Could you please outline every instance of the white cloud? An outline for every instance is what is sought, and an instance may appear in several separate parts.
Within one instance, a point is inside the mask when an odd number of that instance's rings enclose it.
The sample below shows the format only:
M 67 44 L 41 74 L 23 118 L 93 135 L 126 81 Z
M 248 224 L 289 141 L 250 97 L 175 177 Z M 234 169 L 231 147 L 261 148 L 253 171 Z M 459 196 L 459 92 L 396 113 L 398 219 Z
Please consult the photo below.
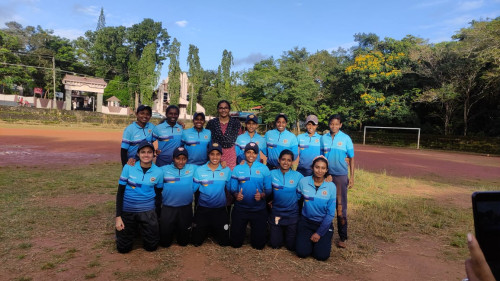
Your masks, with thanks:
M 336 51 L 340 48 L 344 49 L 345 50 L 349 50 L 350 48 L 355 46 L 359 44 L 358 43 L 354 41 L 350 42 L 348 42 L 335 47 L 327 48 L 326 50 L 329 52 Z
M 480 8 L 484 5 L 484 1 L 483 0 L 479 0 L 477 1 L 471 1 L 459 2 L 458 10 L 463 11 L 467 11 L 474 10 Z
M 98 17 L 100 14 L 100 8 L 96 6 L 83 6 L 79 4 L 75 4 L 73 7 L 73 11 L 77 13 L 91 16 L 96 17 Z
M 85 32 L 86 31 L 75 29 L 54 29 L 54 35 L 55 35 L 72 40 L 74 40 L 78 38 L 79 36 L 83 36 Z
M 235 66 L 248 65 L 252 65 L 265 59 L 269 58 L 270 57 L 260 53 L 252 53 L 247 56 L 243 58 L 236 59 L 234 60 L 234 64 Z
M 188 21 L 184 20 L 180 20 L 182 21 L 176 21 L 175 24 L 180 27 L 186 27 L 188 23 Z

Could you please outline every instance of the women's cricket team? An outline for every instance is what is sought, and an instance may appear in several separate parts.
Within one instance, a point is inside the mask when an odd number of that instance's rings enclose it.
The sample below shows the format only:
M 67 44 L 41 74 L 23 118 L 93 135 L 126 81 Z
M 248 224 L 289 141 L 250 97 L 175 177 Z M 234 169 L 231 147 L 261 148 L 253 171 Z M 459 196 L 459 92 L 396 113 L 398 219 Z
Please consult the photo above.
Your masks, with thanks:
M 210 234 L 221 246 L 241 247 L 245 240 L 247 225 L 250 224 L 250 245 L 256 249 L 263 249 L 267 244 L 273 248 L 285 247 L 303 258 L 311 256 L 319 260 L 327 260 L 330 255 L 334 230 L 332 222 L 337 212 L 338 247 L 345 248 L 347 237 L 347 190 L 354 185 L 354 150 L 350 137 L 341 131 L 342 124 L 340 115 L 332 115 L 328 122 L 330 131 L 322 136 L 317 133 L 318 118 L 314 115 L 309 115 L 306 120 L 307 132 L 297 136 L 286 129 L 288 119 L 285 114 L 279 114 L 275 120 L 275 129 L 268 131 L 263 137 L 257 133 L 258 119 L 254 114 L 247 117 L 244 132 L 237 119 L 230 117 L 230 103 L 222 99 L 217 106 L 218 116 L 209 121 L 205 129 L 205 114 L 196 112 L 193 117 L 193 128 L 184 130 L 183 125 L 178 123 L 179 108 L 173 104 L 167 108 L 165 121 L 155 126 L 149 122 L 152 112 L 151 107 L 142 105 L 136 111 L 137 121 L 127 127 L 124 131 L 121 147 L 122 171 L 120 176 L 116 202 L 116 240 L 117 250 L 122 253 L 131 252 L 136 235 L 140 230 L 143 248 L 148 251 L 155 251 L 158 246 L 169 247 L 174 241 L 183 247 L 190 243 L 200 247 Z M 157 141 L 157 150 L 152 144 Z M 296 164 L 297 171 L 291 169 Z

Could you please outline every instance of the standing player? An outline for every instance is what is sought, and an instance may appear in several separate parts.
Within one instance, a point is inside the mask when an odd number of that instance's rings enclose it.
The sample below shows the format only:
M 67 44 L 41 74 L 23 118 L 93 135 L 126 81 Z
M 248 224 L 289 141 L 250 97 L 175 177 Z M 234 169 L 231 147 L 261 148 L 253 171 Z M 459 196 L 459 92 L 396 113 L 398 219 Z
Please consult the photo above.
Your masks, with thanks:
M 354 150 L 351 138 L 339 129 L 342 127 L 341 116 L 336 114 L 329 117 L 329 124 L 330 132 L 322 136 L 321 141 L 321 147 L 323 154 L 329 161 L 329 174 L 332 175 L 334 184 L 337 188 L 337 217 L 338 231 L 340 239 L 337 243 L 338 248 L 346 248 L 346 241 L 348 237 L 347 232 L 347 189 L 354 187 Z M 350 176 L 348 178 L 348 163 L 349 165 Z
M 246 124 L 246 132 L 243 134 L 238 136 L 236 140 L 236 144 L 235 148 L 237 157 L 237 164 L 239 164 L 245 160 L 244 151 L 245 147 L 248 143 L 252 142 L 256 143 L 259 147 L 260 152 L 258 153 L 256 161 L 261 162 L 260 160 L 266 158 L 264 153 L 266 153 L 266 142 L 264 138 L 256 132 L 258 125 L 258 117 L 252 114 L 247 116 L 245 124 Z
M 164 185 L 162 195 L 162 204 L 160 220 L 160 235 L 161 233 L 160 245 L 164 247 L 169 247 L 172 243 L 175 234 L 177 242 L 180 246 L 186 246 L 189 242 L 192 219 L 193 214 L 192 210 L 193 194 L 193 176 L 197 166 L 192 164 L 186 164 L 189 158 L 187 150 L 183 147 L 179 147 L 173 150 L 173 163 L 162 167 L 164 175 Z
M 333 226 L 332 221 L 335 215 L 336 187 L 332 182 L 326 182 L 325 179 L 328 173 L 328 162 L 324 156 L 318 156 L 312 162 L 313 176 L 309 176 L 302 179 L 299 183 L 297 189 L 304 201 L 302 210 L 302 214 L 297 227 L 296 252 L 299 257 L 304 258 L 312 254 L 315 259 L 323 261 L 328 259 L 330 255 L 333 232 Z
M 306 119 L 306 126 L 307 132 L 302 134 L 297 137 L 298 141 L 299 151 L 299 163 L 297 169 L 303 176 L 312 176 L 312 170 L 311 168 L 313 159 L 321 154 L 321 145 L 320 141 L 321 137 L 316 131 L 318 124 L 318 120 L 317 116 L 313 115 L 309 115 Z
M 283 149 L 289 149 L 294 154 L 294 158 L 296 158 L 298 154 L 298 146 L 297 137 L 292 133 L 286 129 L 286 127 L 288 120 L 287 116 L 283 113 L 281 113 L 276 116 L 275 121 L 276 129 L 271 130 L 266 133 L 265 136 L 267 148 L 267 166 L 270 170 L 279 169 L 279 165 L 278 160 L 280 154 Z
M 134 160 L 138 160 L 137 155 L 137 148 L 139 144 L 143 141 L 152 142 L 152 133 L 155 126 L 148 121 L 151 119 L 152 111 L 151 107 L 146 105 L 141 105 L 137 108 L 136 113 L 137 121 L 126 127 L 123 133 L 122 141 L 121 146 L 121 158 L 122 166 L 124 166 L 130 159 Z
M 285 244 L 287 249 L 291 251 L 295 250 L 295 245 L 297 225 L 299 218 L 299 209 L 298 202 L 300 195 L 297 191 L 297 186 L 299 182 L 303 177 L 301 173 L 292 170 L 293 154 L 290 150 L 286 149 L 280 153 L 279 159 L 280 169 L 271 170 L 272 188 L 272 196 L 273 194 L 271 213 L 269 217 L 270 235 L 270 244 L 272 248 L 279 248 Z
M 199 166 L 206 164 L 208 159 L 207 156 L 207 148 L 211 141 L 211 131 L 203 128 L 205 121 L 205 114 L 201 112 L 196 112 L 193 116 L 193 122 L 194 126 L 191 128 L 183 131 L 181 141 L 184 146 L 188 152 L 190 156 L 188 159 L 188 164 L 193 164 Z
M 271 181 L 269 169 L 263 164 L 256 161 L 260 149 L 256 143 L 250 142 L 245 147 L 245 152 L 246 162 L 235 167 L 232 173 L 231 180 L 231 192 L 234 196 L 236 200 L 231 215 L 231 245 L 236 248 L 241 247 L 245 237 L 247 224 L 250 222 L 251 230 L 251 246 L 256 249 L 264 249 L 266 242 L 267 214 L 265 198 L 265 194 L 270 194 L 271 190 Z
M 199 200 L 195 212 L 192 233 L 192 243 L 196 246 L 200 246 L 204 241 L 209 233 L 212 233 L 219 245 L 224 246 L 229 245 L 229 216 L 226 209 L 226 188 L 228 188 L 230 183 L 231 171 L 228 167 L 224 168 L 220 165 L 222 153 L 222 147 L 217 143 L 212 143 L 208 149 L 208 163 L 197 168 L 193 179 L 194 183 L 193 188 L 194 192 L 199 191 Z
M 160 239 L 157 215 L 155 211 L 155 198 L 163 186 L 163 171 L 153 163 L 154 153 L 154 147 L 150 142 L 144 141 L 138 145 L 137 150 L 139 159 L 134 166 L 125 165 L 120 176 L 116 202 L 116 216 L 115 221 L 117 250 L 121 253 L 126 253 L 132 250 L 134 240 L 139 228 L 143 241 L 143 248 L 148 251 L 152 251 L 156 250 Z
M 153 133 L 153 141 L 158 141 L 158 155 L 156 161 L 156 165 L 160 167 L 162 166 L 171 164 L 173 160 L 172 158 L 172 154 L 175 148 L 179 147 L 181 144 L 181 139 L 183 128 L 177 121 L 180 113 L 179 108 L 175 105 L 169 105 L 166 110 L 166 117 L 165 121 L 159 124 L 154 128 Z

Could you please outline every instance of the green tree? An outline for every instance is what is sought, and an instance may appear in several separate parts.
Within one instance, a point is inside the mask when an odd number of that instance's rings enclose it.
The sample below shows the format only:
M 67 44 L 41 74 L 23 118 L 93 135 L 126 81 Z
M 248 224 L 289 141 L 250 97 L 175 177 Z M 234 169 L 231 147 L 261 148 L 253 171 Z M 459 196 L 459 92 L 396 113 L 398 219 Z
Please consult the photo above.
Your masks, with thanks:
M 179 104 L 180 92 L 181 83 L 180 82 L 181 71 L 179 63 L 179 56 L 181 43 L 175 38 L 170 46 L 168 56 L 169 60 L 168 85 L 168 93 L 170 97 L 170 104 Z
M 157 66 L 156 61 L 156 43 L 149 43 L 144 49 L 141 58 L 138 63 L 138 71 L 140 83 L 141 103 L 152 106 L 153 102 L 153 93 L 155 88 L 158 83 L 159 74 L 160 70 Z
M 192 116 L 193 112 L 193 107 L 197 112 L 196 105 L 202 84 L 203 76 L 203 70 L 200 63 L 199 54 L 199 49 L 194 45 L 190 44 L 188 53 L 187 62 L 189 68 L 188 73 L 190 87 L 189 98 L 189 103 L 188 107 Z
M 106 26 L 105 16 L 104 14 L 103 7 L 101 7 L 100 15 L 98 21 L 96 29 L 96 31 L 98 31 L 102 29 Z

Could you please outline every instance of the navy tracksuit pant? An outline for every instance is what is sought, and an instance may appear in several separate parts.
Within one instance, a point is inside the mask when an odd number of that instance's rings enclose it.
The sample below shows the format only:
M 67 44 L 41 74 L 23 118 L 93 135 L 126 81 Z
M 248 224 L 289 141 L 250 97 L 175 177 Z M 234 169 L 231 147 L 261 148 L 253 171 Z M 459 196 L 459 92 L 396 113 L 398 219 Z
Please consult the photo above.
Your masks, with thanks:
M 117 250 L 121 253 L 126 253 L 131 251 L 133 247 L 133 243 L 139 231 L 140 230 L 143 241 L 143 248 L 148 251 L 153 251 L 157 249 L 160 240 L 158 220 L 155 210 L 153 210 L 142 212 L 122 212 L 121 217 L 125 227 L 123 230 L 119 231 L 115 230 L 116 236 L 116 242 Z
M 311 236 L 315 233 L 321 224 L 320 222 L 315 222 L 307 219 L 303 217 L 301 217 L 298 224 L 297 229 L 296 248 L 296 252 L 299 257 L 303 258 L 307 257 L 311 255 L 318 260 L 325 261 L 330 257 L 330 253 L 331 249 L 333 233 L 333 225 L 331 224 L 328 230 L 325 235 L 321 236 L 318 242 L 315 243 L 310 240 Z
M 267 234 L 267 211 L 265 208 L 261 210 L 247 210 L 238 206 L 234 206 L 232 211 L 231 218 L 231 231 L 230 236 L 231 246 L 237 248 L 242 247 L 245 237 L 247 224 L 250 223 L 251 231 L 251 235 L 250 239 L 252 247 L 256 249 L 262 249 L 265 247 Z
M 347 225 L 347 198 L 348 184 L 349 180 L 347 174 L 342 176 L 333 176 L 333 181 L 336 186 L 337 190 L 337 212 L 336 210 L 337 218 L 337 223 L 338 233 L 341 241 L 345 241 L 348 237 L 347 232 L 348 223 Z M 341 206 L 341 212 L 338 211 Z M 340 200 L 340 205 L 339 203 Z

